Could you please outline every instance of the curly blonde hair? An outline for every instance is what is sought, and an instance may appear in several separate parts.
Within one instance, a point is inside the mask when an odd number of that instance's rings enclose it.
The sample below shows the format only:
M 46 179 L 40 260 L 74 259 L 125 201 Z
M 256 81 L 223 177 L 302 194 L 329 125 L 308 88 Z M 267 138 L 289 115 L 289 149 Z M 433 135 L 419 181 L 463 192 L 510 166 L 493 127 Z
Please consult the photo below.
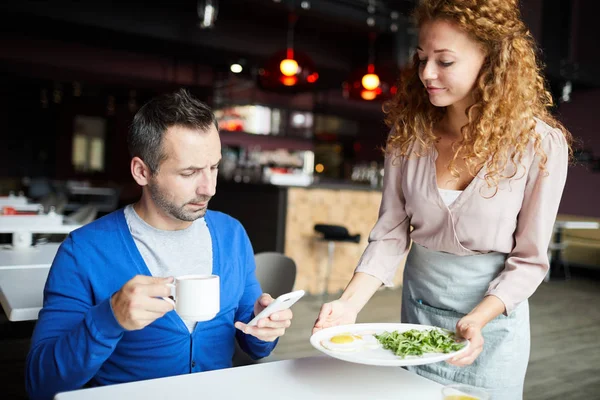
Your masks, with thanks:
M 536 56 L 536 44 L 521 18 L 517 0 L 421 0 L 414 13 L 415 22 L 419 28 L 428 21 L 441 20 L 452 22 L 482 46 L 487 56 L 480 71 L 473 93 L 475 101 L 466 111 L 469 123 L 461 128 L 462 139 L 454 145 L 454 156 L 448 168 L 457 179 L 459 174 L 454 162 L 461 157 L 473 178 L 483 166 L 487 167 L 485 177 L 488 187 L 497 189 L 500 179 L 514 177 L 529 143 L 533 139 L 535 152 L 540 156 L 540 167 L 545 174 L 547 157 L 541 146 L 541 137 L 535 130 L 535 117 L 562 131 L 570 147 L 572 140 L 570 133 L 551 115 L 549 109 L 553 103 L 551 95 L 547 89 Z M 384 104 L 385 121 L 393 130 L 387 141 L 386 151 L 405 157 L 415 143 L 426 152 L 438 139 L 433 131 L 434 124 L 441 120 L 446 109 L 432 106 L 418 75 L 419 59 L 415 53 L 411 65 L 401 73 L 396 96 Z M 503 173 L 507 170 L 516 171 L 508 176 Z M 507 169 L 507 164 L 515 167 Z

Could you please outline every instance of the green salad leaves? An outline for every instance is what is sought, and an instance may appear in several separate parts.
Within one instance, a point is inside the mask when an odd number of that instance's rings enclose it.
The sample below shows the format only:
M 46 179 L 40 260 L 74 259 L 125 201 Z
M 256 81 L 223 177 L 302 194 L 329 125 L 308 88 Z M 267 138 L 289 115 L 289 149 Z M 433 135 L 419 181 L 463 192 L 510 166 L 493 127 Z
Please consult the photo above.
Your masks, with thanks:
M 426 353 L 449 353 L 459 350 L 464 347 L 464 343 L 457 343 L 455 340 L 455 333 L 439 329 L 433 329 L 421 331 L 416 329 L 412 329 L 404 332 L 392 331 L 394 332 L 384 332 L 380 334 L 374 335 L 384 348 L 393 351 L 395 355 L 405 358 L 407 356 L 420 356 Z

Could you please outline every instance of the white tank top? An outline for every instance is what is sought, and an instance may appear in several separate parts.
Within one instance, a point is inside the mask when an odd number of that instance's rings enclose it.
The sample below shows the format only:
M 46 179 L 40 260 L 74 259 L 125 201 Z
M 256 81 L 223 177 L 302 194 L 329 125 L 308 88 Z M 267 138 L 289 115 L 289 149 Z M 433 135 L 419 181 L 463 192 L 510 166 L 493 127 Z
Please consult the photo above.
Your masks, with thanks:
M 450 206 L 458 197 L 463 191 L 461 190 L 451 190 L 438 188 L 440 195 L 442 198 L 446 206 Z

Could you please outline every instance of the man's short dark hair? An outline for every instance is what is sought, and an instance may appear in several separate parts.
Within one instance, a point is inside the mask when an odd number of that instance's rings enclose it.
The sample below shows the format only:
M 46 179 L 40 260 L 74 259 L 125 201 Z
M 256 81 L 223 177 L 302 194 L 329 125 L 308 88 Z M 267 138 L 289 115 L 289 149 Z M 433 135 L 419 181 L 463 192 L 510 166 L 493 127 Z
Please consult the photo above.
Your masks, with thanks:
M 177 126 L 204 131 L 208 131 L 212 124 L 218 129 L 218 122 L 212 110 L 205 104 L 194 97 L 186 89 L 181 89 L 173 93 L 162 95 L 152 99 L 140 108 L 134 118 L 127 137 L 129 151 L 132 157 L 139 157 L 146 163 L 152 174 L 157 173 L 161 162 L 167 157 L 163 150 L 162 144 L 164 135 L 168 128 Z

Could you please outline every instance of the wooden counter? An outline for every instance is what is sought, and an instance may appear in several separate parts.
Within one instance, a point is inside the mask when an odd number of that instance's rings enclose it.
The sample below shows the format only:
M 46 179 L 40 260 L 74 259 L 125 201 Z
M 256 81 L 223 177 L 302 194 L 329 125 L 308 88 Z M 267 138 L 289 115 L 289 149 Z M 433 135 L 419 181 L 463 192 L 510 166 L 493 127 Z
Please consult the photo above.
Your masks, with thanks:
M 369 186 L 348 184 L 321 184 L 309 187 L 288 187 L 263 184 L 250 184 L 226 182 L 219 182 L 216 195 L 210 203 L 210 209 L 224 212 L 239 220 L 245 228 L 251 240 L 255 253 L 270 251 L 281 252 L 292 258 L 297 264 L 296 290 L 303 289 L 312 294 L 320 294 L 323 289 L 328 258 L 327 243 L 319 240 L 320 235 L 314 231 L 314 225 L 320 223 L 346 226 L 351 234 L 361 233 L 361 243 L 350 243 L 336 242 L 333 266 L 328 291 L 334 293 L 343 290 L 350 279 L 357 264 L 367 244 L 368 236 L 376 221 L 381 199 L 381 190 L 372 190 Z M 394 278 L 394 284 L 401 284 L 403 264 Z
M 361 233 L 361 243 L 352 243 L 336 242 L 333 266 L 329 283 L 328 292 L 333 293 L 343 290 L 353 274 L 355 268 L 368 242 L 368 236 L 376 221 L 382 194 L 379 190 L 349 189 L 336 189 L 331 187 L 321 188 L 317 187 L 306 188 L 288 188 L 284 254 L 295 260 L 297 267 L 297 275 L 295 289 L 303 289 L 312 294 L 318 294 L 323 292 L 328 258 L 327 242 L 318 240 L 319 235 L 314 231 L 314 225 L 319 223 L 345 226 L 352 235 Z M 394 280 L 395 285 L 401 284 L 403 265 L 401 265 Z

